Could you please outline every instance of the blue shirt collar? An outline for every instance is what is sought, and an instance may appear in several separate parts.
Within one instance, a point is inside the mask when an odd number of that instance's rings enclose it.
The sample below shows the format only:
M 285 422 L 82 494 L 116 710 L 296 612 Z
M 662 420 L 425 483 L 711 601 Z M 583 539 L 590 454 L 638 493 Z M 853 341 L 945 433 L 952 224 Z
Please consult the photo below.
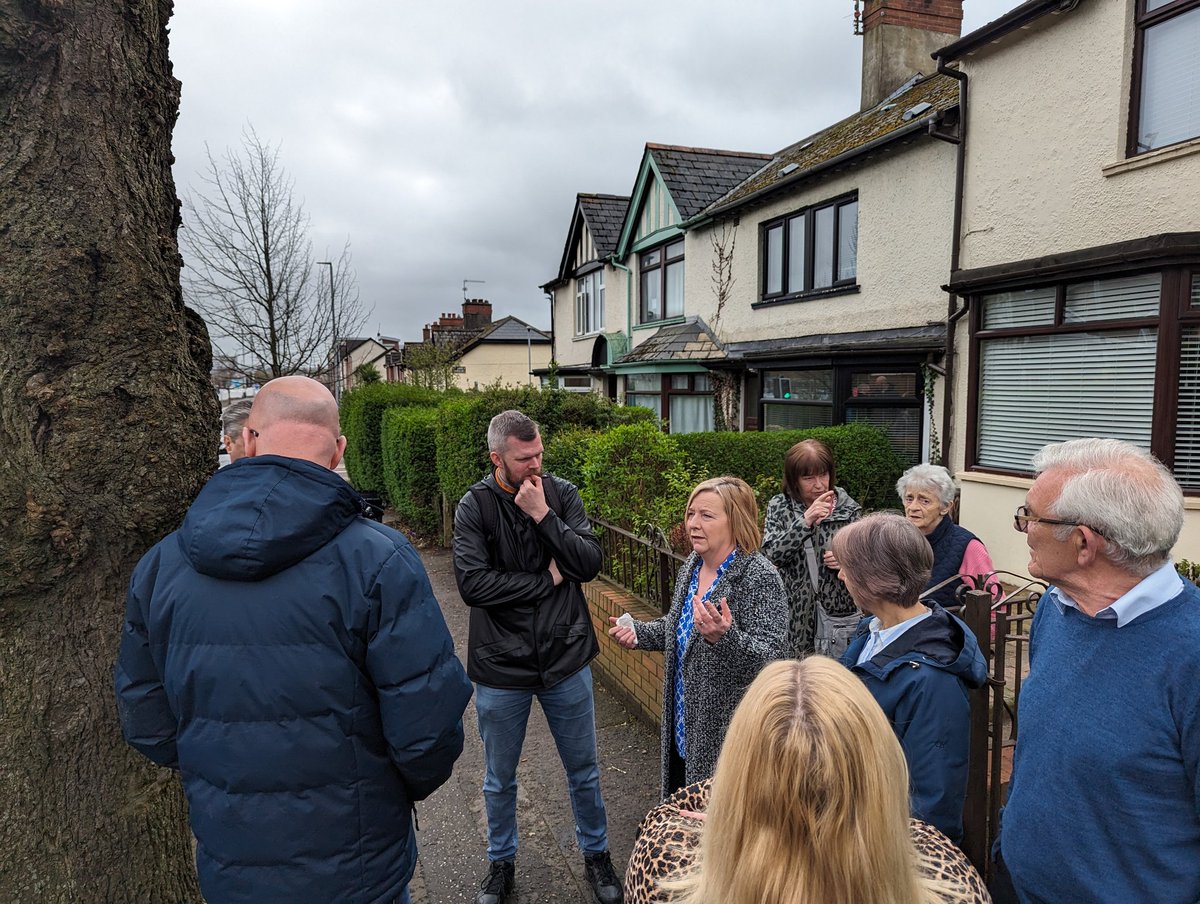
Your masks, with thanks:
M 1183 582 L 1172 561 L 1168 560 L 1163 566 L 1153 572 L 1107 607 L 1097 612 L 1095 619 L 1116 620 L 1118 629 L 1123 627 L 1142 615 L 1175 598 L 1183 589 Z M 1046 593 L 1062 613 L 1069 606 L 1081 612 L 1076 601 L 1059 588 L 1051 586 Z

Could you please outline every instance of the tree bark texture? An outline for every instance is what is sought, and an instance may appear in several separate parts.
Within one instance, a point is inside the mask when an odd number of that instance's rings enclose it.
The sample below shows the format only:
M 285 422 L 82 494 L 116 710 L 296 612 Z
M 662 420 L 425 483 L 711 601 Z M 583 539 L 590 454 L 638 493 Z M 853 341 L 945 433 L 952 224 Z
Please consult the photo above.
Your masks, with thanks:
M 211 358 L 205 326 L 182 302 L 176 234 L 178 219 L 169 145 L 180 94 L 166 53 L 171 0 L 0 0 L 0 902 L 199 902 L 184 801 L 176 775 L 151 765 L 122 743 L 110 678 L 121 629 L 125 591 L 132 568 L 145 550 L 174 527 L 215 465 L 218 407 L 207 377 Z

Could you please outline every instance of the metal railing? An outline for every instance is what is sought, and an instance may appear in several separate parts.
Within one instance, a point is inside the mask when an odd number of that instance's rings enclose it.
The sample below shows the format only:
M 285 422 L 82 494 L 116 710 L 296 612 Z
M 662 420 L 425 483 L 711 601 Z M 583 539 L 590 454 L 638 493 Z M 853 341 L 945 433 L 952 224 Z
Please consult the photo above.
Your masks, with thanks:
M 1028 650 L 1031 623 L 1045 585 L 1028 577 L 999 572 L 989 577 L 1015 578 L 1019 588 L 997 600 L 987 591 L 970 589 L 960 592 L 962 603 L 959 615 L 976 636 L 989 662 L 989 680 L 985 686 L 971 692 L 971 727 L 967 790 L 964 807 L 964 851 L 987 881 L 991 878 L 990 850 L 999 828 L 999 812 L 1006 797 L 1012 750 L 1017 742 L 1019 701 L 1023 682 L 1028 672 Z M 986 586 L 982 575 L 975 586 Z
M 660 531 L 651 529 L 640 535 L 593 517 L 592 521 L 600 538 L 603 557 L 601 575 L 664 613 L 669 610 L 676 575 L 685 557 L 672 551 Z

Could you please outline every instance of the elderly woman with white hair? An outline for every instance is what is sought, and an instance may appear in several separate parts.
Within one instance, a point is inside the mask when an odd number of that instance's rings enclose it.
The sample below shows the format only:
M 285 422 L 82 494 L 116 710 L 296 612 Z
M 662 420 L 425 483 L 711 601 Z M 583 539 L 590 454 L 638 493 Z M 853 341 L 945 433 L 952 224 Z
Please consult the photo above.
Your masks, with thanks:
M 957 488 L 946 468 L 930 464 L 919 464 L 905 471 L 896 484 L 896 490 L 903 504 L 904 514 L 926 537 L 934 553 L 933 569 L 922 599 L 950 606 L 956 605 L 956 593 L 966 577 L 969 588 L 975 588 L 977 576 L 992 574 L 995 569 L 986 547 L 974 534 L 946 517 L 954 504 Z M 986 587 L 995 595 L 999 595 L 1000 586 L 994 579 L 988 581 Z

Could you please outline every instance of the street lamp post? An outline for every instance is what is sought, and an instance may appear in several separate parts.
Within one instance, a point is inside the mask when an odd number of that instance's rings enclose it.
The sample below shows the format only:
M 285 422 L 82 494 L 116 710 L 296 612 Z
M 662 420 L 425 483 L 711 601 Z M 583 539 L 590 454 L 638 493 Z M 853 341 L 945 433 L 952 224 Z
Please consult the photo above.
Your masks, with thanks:
M 528 368 L 528 376 L 527 385 L 532 386 L 532 378 L 533 374 L 532 369 L 532 345 L 531 341 L 532 333 L 532 328 L 528 325 L 526 325 L 527 333 L 527 346 Z
M 334 377 L 334 393 L 335 399 L 340 407 L 340 394 L 341 388 L 342 370 L 338 330 L 335 301 L 334 276 L 333 262 L 329 261 L 319 261 L 315 264 L 329 267 L 330 308 L 332 332 L 333 354 L 335 364 Z

